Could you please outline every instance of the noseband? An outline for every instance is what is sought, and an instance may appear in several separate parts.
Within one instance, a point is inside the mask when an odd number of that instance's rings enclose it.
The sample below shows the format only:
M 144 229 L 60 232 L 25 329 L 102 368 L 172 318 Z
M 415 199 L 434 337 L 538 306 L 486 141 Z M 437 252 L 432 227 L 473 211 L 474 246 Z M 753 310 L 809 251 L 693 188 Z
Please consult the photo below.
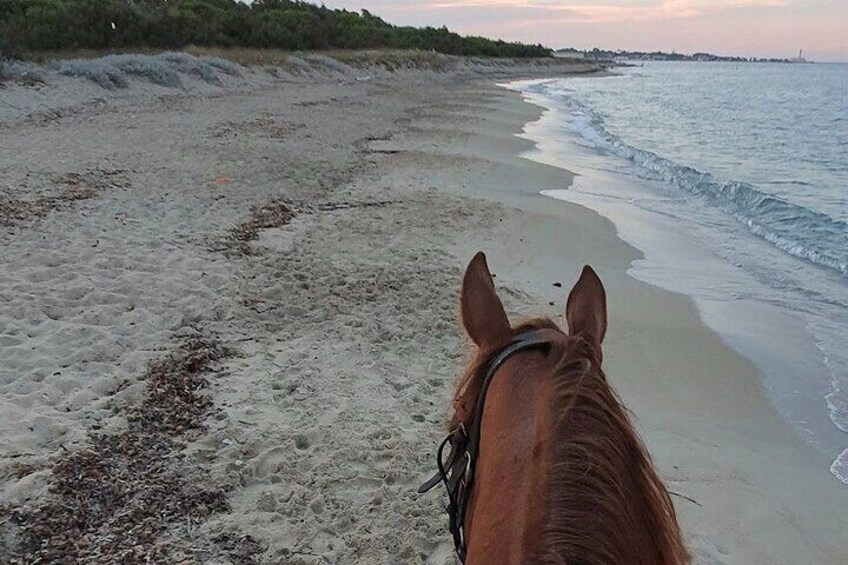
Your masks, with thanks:
M 447 435 L 438 448 L 437 457 L 438 471 L 418 489 L 418 493 L 426 493 L 441 482 L 445 485 L 449 500 L 447 511 L 449 518 L 449 528 L 454 540 L 455 548 L 460 560 L 464 563 L 467 548 L 464 527 L 464 521 L 473 481 L 475 467 L 479 452 L 480 428 L 487 391 L 497 370 L 509 357 L 518 352 L 550 344 L 552 330 L 529 330 L 514 337 L 488 361 L 484 380 L 477 397 L 474 415 L 467 432 L 463 423 Z M 442 458 L 445 448 L 450 443 L 450 449 L 447 459 Z

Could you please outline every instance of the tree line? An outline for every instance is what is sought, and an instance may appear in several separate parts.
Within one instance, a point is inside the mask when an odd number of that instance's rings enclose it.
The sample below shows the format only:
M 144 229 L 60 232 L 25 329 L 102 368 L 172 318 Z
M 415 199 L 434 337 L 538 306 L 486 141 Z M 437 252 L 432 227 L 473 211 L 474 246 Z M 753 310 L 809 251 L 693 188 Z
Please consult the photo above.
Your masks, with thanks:
M 274 48 L 293 50 L 389 48 L 433 50 L 451 55 L 514 57 L 541 57 L 550 55 L 550 50 L 540 45 L 528 45 L 478 37 L 463 37 L 444 28 L 418 28 L 394 26 L 365 10 L 360 13 L 328 8 L 300 1 L 284 0 L 254 0 L 251 5 L 234 0 L 0 0 L 0 51 L 9 57 L 27 51 L 90 49 L 158 48 L 177 49 L 187 46 Z

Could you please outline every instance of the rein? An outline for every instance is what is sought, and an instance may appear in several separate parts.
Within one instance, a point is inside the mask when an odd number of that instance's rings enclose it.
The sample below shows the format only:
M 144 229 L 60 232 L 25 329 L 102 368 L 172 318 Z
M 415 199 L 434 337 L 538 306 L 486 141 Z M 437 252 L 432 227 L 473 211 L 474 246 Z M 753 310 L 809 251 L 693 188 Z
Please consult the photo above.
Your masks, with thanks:
M 488 389 L 497 370 L 512 355 L 521 351 L 546 345 L 551 342 L 551 332 L 556 330 L 529 330 L 515 336 L 488 361 L 484 380 L 478 394 L 474 414 L 468 431 L 463 423 L 450 432 L 441 443 L 437 452 L 437 461 L 438 471 L 417 490 L 419 494 L 426 493 L 440 483 L 445 485 L 449 500 L 447 511 L 449 518 L 449 529 L 453 537 L 455 548 L 460 561 L 464 562 L 467 549 L 464 526 L 464 521 L 473 481 L 475 467 L 479 452 L 480 430 L 485 400 Z M 446 460 L 443 455 L 447 445 L 451 446 Z

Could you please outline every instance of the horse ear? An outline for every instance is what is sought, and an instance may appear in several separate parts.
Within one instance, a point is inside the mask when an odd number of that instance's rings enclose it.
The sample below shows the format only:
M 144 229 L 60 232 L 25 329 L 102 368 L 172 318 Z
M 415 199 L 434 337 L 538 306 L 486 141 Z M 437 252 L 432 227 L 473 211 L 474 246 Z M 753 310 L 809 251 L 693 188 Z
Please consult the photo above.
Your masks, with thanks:
M 488 267 L 485 255 L 479 251 L 473 258 L 467 268 L 463 280 L 461 292 L 460 306 L 462 322 L 466 331 L 475 344 L 482 348 L 497 345 L 508 339 L 511 330 L 508 319 L 502 304 L 497 296 L 493 280 Z
M 605 335 L 607 323 L 606 302 L 606 294 L 600 279 L 592 268 L 585 266 L 579 279 L 569 294 L 566 309 L 566 319 L 570 335 L 586 334 L 596 338 L 598 345 L 602 342 Z

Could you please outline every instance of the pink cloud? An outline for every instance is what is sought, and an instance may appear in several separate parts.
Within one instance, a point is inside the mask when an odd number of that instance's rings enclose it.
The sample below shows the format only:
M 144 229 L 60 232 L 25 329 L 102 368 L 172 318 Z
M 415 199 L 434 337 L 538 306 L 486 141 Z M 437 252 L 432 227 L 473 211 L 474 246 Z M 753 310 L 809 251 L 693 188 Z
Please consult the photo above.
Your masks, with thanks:
M 614 22 L 627 21 L 636 22 L 660 19 L 691 18 L 707 14 L 756 7 L 780 7 L 788 5 L 788 0 L 671 0 L 643 5 L 623 4 L 580 4 L 558 1 L 520 0 L 443 0 L 421 5 L 434 10 L 450 10 L 470 8 L 487 9 L 511 8 L 527 10 L 529 12 L 543 12 L 561 22 Z
M 462 33 L 561 47 L 591 48 L 595 47 L 690 52 L 699 51 L 752 56 L 794 56 L 801 47 L 810 57 L 822 60 L 848 60 L 848 0 L 500 0 L 325 0 L 327 6 L 354 9 L 365 8 L 390 22 L 405 25 L 443 25 Z

